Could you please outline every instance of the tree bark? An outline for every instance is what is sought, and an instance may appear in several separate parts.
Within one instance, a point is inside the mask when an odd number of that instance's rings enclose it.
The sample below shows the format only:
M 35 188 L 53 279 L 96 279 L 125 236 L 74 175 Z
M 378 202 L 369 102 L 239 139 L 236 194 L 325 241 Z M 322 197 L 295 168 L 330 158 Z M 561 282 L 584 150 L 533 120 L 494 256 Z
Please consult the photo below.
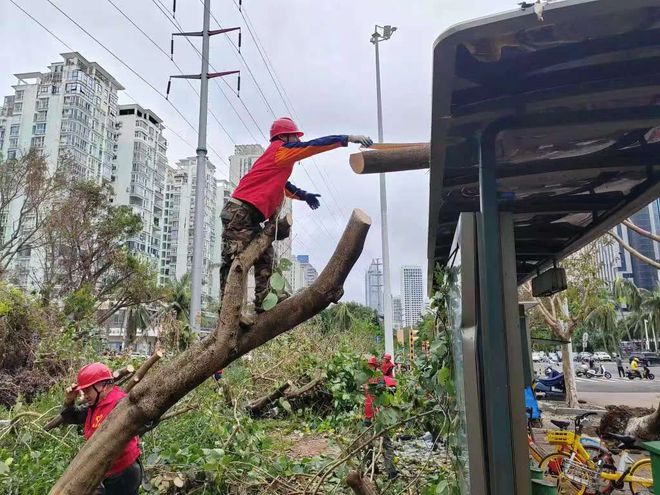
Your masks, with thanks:
M 406 143 L 383 149 L 370 150 L 350 155 L 349 162 L 354 172 L 358 174 L 369 174 L 402 171 L 422 169 L 430 168 L 430 143 Z
M 254 239 L 232 264 L 226 286 L 217 326 L 214 332 L 204 339 L 194 344 L 171 361 L 137 383 L 128 396 L 121 400 L 96 432 L 83 446 L 51 491 L 50 495 L 91 495 L 98 487 L 113 460 L 119 456 L 127 442 L 138 433 L 145 424 L 158 418 L 179 400 L 218 370 L 224 368 L 244 354 L 307 320 L 334 302 L 338 302 L 343 294 L 342 285 L 362 251 L 371 221 L 361 210 L 354 210 L 336 249 L 324 270 L 310 287 L 284 301 L 271 310 L 259 315 L 254 325 L 247 332 L 240 330 L 239 321 L 243 291 L 249 269 L 273 241 L 275 230 L 274 225 L 268 227 Z
M 346 484 L 352 489 L 355 494 L 360 495 L 379 495 L 378 492 L 372 482 L 368 479 L 363 478 L 358 471 L 353 471 L 349 473 L 346 479 Z
M 640 417 L 634 417 L 630 418 L 625 430 L 625 435 L 634 437 L 640 440 L 647 441 L 657 440 L 660 435 L 660 405 L 654 412 L 646 416 Z
M 577 392 L 577 390 L 572 358 L 569 348 L 572 344 L 571 342 L 565 344 L 561 344 L 562 360 L 562 370 L 564 374 L 564 379 L 566 391 L 566 402 L 568 407 L 575 408 L 579 407 Z

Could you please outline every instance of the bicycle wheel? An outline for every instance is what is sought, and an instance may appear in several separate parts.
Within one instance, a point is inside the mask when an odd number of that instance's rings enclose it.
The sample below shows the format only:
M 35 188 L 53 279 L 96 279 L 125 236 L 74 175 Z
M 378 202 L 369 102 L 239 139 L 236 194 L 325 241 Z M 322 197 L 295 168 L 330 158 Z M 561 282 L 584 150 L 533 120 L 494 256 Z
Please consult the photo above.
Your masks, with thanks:
M 645 482 L 641 481 L 632 481 L 628 484 L 633 495 L 642 494 L 653 494 L 653 479 L 650 459 L 642 459 L 632 466 L 629 476 L 648 481 Z
M 571 456 L 563 452 L 554 452 L 544 457 L 539 463 L 539 468 L 543 470 L 544 472 L 553 476 L 558 476 L 561 471 L 562 465 L 565 459 L 567 459 Z

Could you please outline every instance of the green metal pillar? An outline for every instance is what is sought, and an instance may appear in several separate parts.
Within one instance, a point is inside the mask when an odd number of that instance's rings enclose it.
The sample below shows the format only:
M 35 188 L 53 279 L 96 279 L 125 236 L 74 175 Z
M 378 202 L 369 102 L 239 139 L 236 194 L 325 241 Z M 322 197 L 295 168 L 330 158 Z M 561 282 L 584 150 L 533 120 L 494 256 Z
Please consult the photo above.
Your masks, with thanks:
M 488 478 L 488 493 L 492 495 L 512 495 L 516 493 L 515 472 L 512 437 L 511 415 L 508 386 L 509 382 L 508 363 L 501 358 L 507 354 L 503 293 L 503 283 L 499 212 L 497 194 L 495 138 L 499 130 L 497 126 L 491 126 L 481 135 L 479 172 L 480 202 L 479 265 L 479 288 L 481 300 L 479 349 L 483 388 L 483 422 L 486 435 L 486 450 Z
M 654 479 L 653 493 L 656 495 L 660 495 L 660 441 L 654 441 L 652 442 L 647 442 L 644 444 L 645 448 L 649 451 L 651 455 L 652 471 L 653 481 Z

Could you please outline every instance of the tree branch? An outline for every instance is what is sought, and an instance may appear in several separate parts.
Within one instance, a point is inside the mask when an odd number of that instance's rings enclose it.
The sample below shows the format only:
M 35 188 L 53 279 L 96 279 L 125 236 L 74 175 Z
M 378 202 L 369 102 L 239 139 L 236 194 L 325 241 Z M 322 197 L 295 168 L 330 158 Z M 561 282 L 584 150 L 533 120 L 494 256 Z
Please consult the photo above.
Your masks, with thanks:
M 314 285 L 258 317 L 256 323 L 245 333 L 238 327 L 246 276 L 249 269 L 273 241 L 276 226 L 271 225 L 256 237 L 233 263 L 228 278 L 217 328 L 211 335 L 193 345 L 153 373 L 149 374 L 132 389 L 127 397 L 121 400 L 96 432 L 83 446 L 51 491 L 52 495 L 91 495 L 98 487 L 113 460 L 117 458 L 128 441 L 137 434 L 144 425 L 157 419 L 186 394 L 202 383 L 216 371 L 225 367 L 243 354 L 301 323 L 340 298 L 343 292 L 342 285 L 361 252 L 371 222 L 368 216 L 359 210 L 354 210 L 344 233 L 330 261 Z
M 625 226 L 634 231 L 640 235 L 648 238 L 656 242 L 660 242 L 660 236 L 653 234 L 653 233 L 643 229 L 640 227 L 634 224 L 631 220 L 627 219 L 622 222 Z
M 633 248 L 629 245 L 623 241 L 624 240 L 614 233 L 610 231 L 607 233 L 613 238 L 627 251 L 632 255 L 641 261 L 652 266 L 657 269 L 660 269 L 660 263 L 645 256 L 641 253 Z

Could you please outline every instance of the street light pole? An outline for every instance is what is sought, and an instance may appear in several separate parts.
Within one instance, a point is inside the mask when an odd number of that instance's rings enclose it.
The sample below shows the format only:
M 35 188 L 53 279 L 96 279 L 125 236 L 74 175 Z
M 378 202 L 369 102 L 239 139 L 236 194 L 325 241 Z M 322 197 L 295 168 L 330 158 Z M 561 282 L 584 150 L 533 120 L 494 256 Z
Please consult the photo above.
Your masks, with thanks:
M 386 177 L 384 173 L 379 174 L 380 194 L 381 218 L 381 232 L 383 267 L 383 280 L 384 292 L 383 296 L 384 328 L 385 351 L 394 357 L 393 342 L 392 307 L 390 265 L 388 233 L 387 208 Z M 378 142 L 382 144 L 383 140 L 382 108 L 379 51 L 379 42 L 390 39 L 392 33 L 398 28 L 390 26 L 380 26 L 376 25 L 370 41 L 374 44 L 375 50 L 376 76 L 377 109 L 378 127 Z

